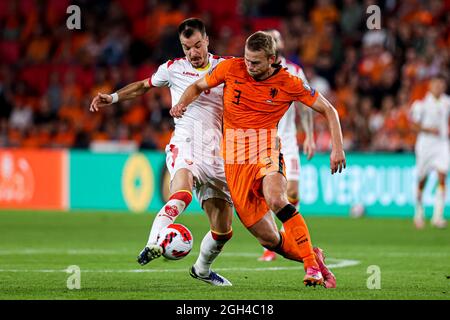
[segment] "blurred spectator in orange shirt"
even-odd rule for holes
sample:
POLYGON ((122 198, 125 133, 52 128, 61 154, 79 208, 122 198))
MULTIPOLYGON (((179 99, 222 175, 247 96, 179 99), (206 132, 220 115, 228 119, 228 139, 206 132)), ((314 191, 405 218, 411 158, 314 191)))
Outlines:
POLYGON ((335 6, 331 2, 330 0, 318 0, 316 6, 312 10, 310 15, 312 24, 313 24, 315 29, 318 33, 322 32, 325 25, 329 23, 333 23, 337 21, 339 17, 339 13, 335 6))
POLYGON ((56 135, 53 137, 52 142, 52 147, 66 148, 70 148, 74 145, 75 139, 75 134, 73 129, 67 120, 60 120, 56 128, 56 135))
POLYGON ((51 41, 49 37, 43 34, 42 26, 38 24, 34 30, 32 38, 30 42, 28 42, 26 58, 29 62, 37 63, 45 61, 49 56, 50 49, 51 45, 51 41))
POLYGON ((75 76, 75 75, 71 70, 64 75, 63 84, 63 88, 62 95, 64 99, 68 99, 70 98, 73 103, 79 103, 81 100, 83 93, 80 85, 76 83, 75 76))

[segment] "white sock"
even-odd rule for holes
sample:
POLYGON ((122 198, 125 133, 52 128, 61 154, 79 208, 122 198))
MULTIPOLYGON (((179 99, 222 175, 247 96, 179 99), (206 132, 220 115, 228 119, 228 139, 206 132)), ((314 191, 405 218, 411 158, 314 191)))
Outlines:
POLYGON ((212 235, 210 230, 204 237, 201 243, 199 255, 196 262, 195 261, 194 267, 198 275, 205 276, 209 275, 210 271, 210 266, 220 253, 225 243, 231 238, 231 233, 228 239, 219 240, 215 240, 212 235))
POLYGON ((434 210, 433 214, 432 221, 438 221, 443 220, 443 214, 445 202, 445 190, 446 189, 439 185, 436 191, 435 200, 434 210))
POLYGON ((171 199, 164 205, 154 219, 147 243, 147 246, 156 244, 158 235, 160 231, 165 227, 174 222, 178 215, 182 213, 185 209, 186 205, 185 201, 177 199, 171 199))

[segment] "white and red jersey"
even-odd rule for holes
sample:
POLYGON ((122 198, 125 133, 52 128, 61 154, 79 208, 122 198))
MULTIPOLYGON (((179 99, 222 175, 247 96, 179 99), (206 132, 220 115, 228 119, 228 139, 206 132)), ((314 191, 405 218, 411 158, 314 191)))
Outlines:
MULTIPOLYGON (((200 122, 205 130, 215 128, 221 133, 223 108, 222 100, 223 94, 223 85, 204 92, 192 103, 188 107, 182 118, 174 119, 175 123, 175 130, 174 135, 193 138, 194 133, 194 127, 198 128, 200 122)), ((202 77, 211 70, 215 68, 217 64, 224 60, 225 58, 208 53, 209 64, 205 68, 199 69, 194 68, 191 64, 185 57, 167 61, 167 62, 159 66, 158 70, 154 73, 150 79, 151 85, 157 87, 169 86, 172 102, 174 106, 180 99, 186 88, 202 77)))
POLYGON ((418 100, 413 103, 411 107, 411 114, 413 121, 427 128, 439 128, 439 135, 430 134, 425 132, 419 132, 417 139, 417 143, 426 146, 433 146, 437 144, 444 144, 448 143, 448 122, 450 114, 450 100, 448 96, 444 94, 437 99, 429 92, 422 100, 418 100))
MULTIPOLYGON (((281 138, 282 146, 290 144, 292 149, 294 142, 297 146, 296 133, 297 132, 296 125, 296 110, 295 103, 292 103, 289 109, 284 115, 280 121, 278 125, 278 134, 281 138)), ((302 80, 304 84, 308 85, 308 83, 301 67, 294 63, 285 59, 283 56, 280 63, 283 67, 287 68, 288 72, 298 77, 302 80)), ((298 152, 298 146, 292 150, 283 150, 282 148, 282 153, 285 154, 289 152, 298 152)))
MULTIPOLYGON (((169 143, 166 147, 166 164, 172 180, 179 169, 186 169, 192 172, 194 179, 194 190, 201 205, 206 200, 212 198, 219 198, 232 203, 225 177, 223 162, 220 152, 220 144, 222 137, 223 93, 223 85, 204 91, 196 100, 189 105, 182 118, 175 119, 175 130, 169 143)), ((198 69, 194 68, 186 58, 170 60, 160 66, 150 79, 150 85, 156 87, 169 87, 173 106, 178 103, 183 93, 189 86, 212 70, 222 61, 227 58, 208 54, 209 63, 206 68, 198 69)))
POLYGON ((444 94, 438 98, 434 97, 430 92, 421 100, 415 101, 411 108, 411 117, 414 122, 426 128, 436 128, 440 131, 438 136, 427 132, 420 132, 417 137, 415 148, 416 158, 416 164, 417 174, 419 178, 423 178, 433 170, 437 170, 443 173, 447 173, 450 163, 450 148, 448 136, 448 123, 450 115, 450 100, 448 96, 444 94))

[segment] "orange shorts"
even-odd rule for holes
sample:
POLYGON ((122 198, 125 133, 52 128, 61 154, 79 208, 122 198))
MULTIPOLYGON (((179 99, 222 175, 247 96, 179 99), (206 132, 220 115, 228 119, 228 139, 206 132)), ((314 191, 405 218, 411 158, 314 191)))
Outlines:
POLYGON ((276 161, 270 158, 265 158, 264 163, 252 164, 225 164, 225 174, 227 182, 236 211, 239 218, 246 228, 250 227, 263 218, 263 217, 270 209, 265 200, 262 189, 262 182, 264 177, 271 172, 279 172, 285 176, 285 170, 284 161, 281 153, 279 153, 279 159, 276 161))

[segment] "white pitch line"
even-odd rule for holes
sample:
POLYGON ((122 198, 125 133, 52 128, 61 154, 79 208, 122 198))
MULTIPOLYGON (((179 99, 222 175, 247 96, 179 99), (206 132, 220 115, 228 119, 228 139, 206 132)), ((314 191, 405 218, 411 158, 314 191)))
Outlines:
MULTIPOLYGON (((155 273, 178 272, 187 272, 187 269, 176 269, 105 269, 81 269, 81 273, 155 273)), ((229 272, 242 271, 253 271, 257 272, 266 271, 274 271, 297 270, 304 270, 303 266, 299 266, 297 267, 268 267, 246 268, 216 268, 215 271, 225 271, 229 272)), ((62 269, 0 269, 0 273, 61 273, 61 272, 65 273, 68 271, 66 269, 60 270, 62 269)), ((361 262, 357 260, 337 259, 329 258, 327 260, 336 262, 328 265, 330 269, 344 268, 358 265, 361 262)))

